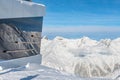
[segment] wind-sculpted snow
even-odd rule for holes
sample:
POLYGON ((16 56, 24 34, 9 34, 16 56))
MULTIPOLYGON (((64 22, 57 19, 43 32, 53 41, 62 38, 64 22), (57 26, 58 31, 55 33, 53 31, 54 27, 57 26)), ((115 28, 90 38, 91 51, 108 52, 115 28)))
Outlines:
MULTIPOLYGON (((42 41, 42 48, 41 52, 43 57, 42 60, 42 64, 60 70, 75 74, 78 76, 83 77, 111 77, 107 75, 109 75, 114 73, 118 70, 120 69, 120 38, 114 39, 115 40, 107 39, 103 39, 99 41, 94 40, 87 38, 89 37, 85 37, 78 39, 68 39, 60 37, 56 37, 55 39, 51 40, 50 40, 43 38, 42 41)), ((116 75, 117 77, 117 74, 116 75)))

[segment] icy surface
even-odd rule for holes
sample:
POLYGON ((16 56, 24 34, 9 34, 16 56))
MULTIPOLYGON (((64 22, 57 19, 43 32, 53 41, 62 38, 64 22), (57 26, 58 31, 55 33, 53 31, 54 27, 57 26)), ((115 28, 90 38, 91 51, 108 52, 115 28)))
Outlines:
POLYGON ((114 77, 117 76, 119 77, 119 74, 115 74, 120 68, 120 38, 119 38, 112 40, 108 39, 104 39, 99 41, 93 40, 87 37, 85 37, 78 39, 68 39, 60 37, 57 37, 53 40, 49 40, 45 38, 42 39, 42 46, 41 50, 42 56, 42 64, 59 70, 74 74, 81 77, 101 77, 114 78, 108 75, 112 75, 114 74, 114 77))

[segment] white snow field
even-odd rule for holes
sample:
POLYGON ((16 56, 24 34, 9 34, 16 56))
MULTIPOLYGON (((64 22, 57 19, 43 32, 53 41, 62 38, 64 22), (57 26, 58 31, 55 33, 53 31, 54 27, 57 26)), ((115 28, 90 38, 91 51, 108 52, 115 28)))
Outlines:
POLYGON ((23 58, 10 60, 4 61, 1 60, 0 63, 0 80, 120 80, 120 53, 120 38, 112 40, 108 39, 105 39, 98 41, 87 38, 89 37, 85 37, 78 39, 68 39, 60 37, 56 37, 55 39, 51 40, 49 40, 45 38, 42 39, 41 53, 42 55, 42 61, 40 59, 40 55, 23 58), (23 64, 27 62, 25 61, 29 62, 27 64, 23 64), (41 65, 40 62, 42 62, 43 63, 41 65), (50 67, 52 68, 47 68, 50 67))
MULTIPOLYGON (((69 74, 60 72, 60 71, 50 68, 43 66, 38 63, 31 63, 27 62, 29 63, 25 65, 21 65, 20 67, 20 65, 16 67, 17 66, 13 64, 11 64, 12 65, 10 69, 9 65, 11 65, 9 64, 7 68, 7 66, 1 66, 0 69, 0 80, 78 80, 81 78, 78 78, 69 74), (3 68, 6 67, 5 69, 3 68), (14 67, 12 66, 14 65, 14 67)), ((15 63, 17 62, 19 65, 19 61, 22 62, 24 62, 23 59, 15 59, 15 60, 11 62, 16 62, 15 63)), ((12 61, 10 60, 8 61, 4 61, 6 62, 2 61, 0 64, 5 64, 7 65, 8 63, 12 63, 10 62, 12 61)), ((35 57, 33 57, 28 58, 32 60, 39 57, 37 56, 33 56, 35 57)))
POLYGON ((40 60, 39 55, 37 56, 28 57, 24 58, 11 60, 5 61, 1 61, 0 64, 1 65, 0 68, 0 80, 97 80, 95 79, 100 80, 112 80, 110 79, 106 79, 98 78, 100 79, 94 78, 90 78, 92 79, 87 78, 83 78, 85 79, 78 77, 77 77, 74 75, 73 75, 60 71, 50 68, 47 67, 39 64, 39 60, 40 60), (26 63, 25 61, 30 61, 31 59, 32 63, 30 62, 29 62, 25 65, 23 65, 23 63, 26 63), (35 63, 34 64, 34 60, 37 60, 38 60, 38 64, 37 61, 35 61, 35 63), (21 66, 19 63, 22 63, 22 64, 21 66))
POLYGON ((113 40, 107 39, 103 39, 99 41, 93 40, 87 37, 85 37, 78 39, 68 39, 61 37, 56 37, 55 39, 51 40, 49 40, 45 38, 42 39, 42 46, 41 50, 42 56, 42 64, 56 69, 61 71, 65 71, 65 72, 74 74, 80 77, 91 77, 91 78, 95 77, 99 77, 106 78, 115 79, 120 77, 120 42, 120 38, 115 39, 113 40))

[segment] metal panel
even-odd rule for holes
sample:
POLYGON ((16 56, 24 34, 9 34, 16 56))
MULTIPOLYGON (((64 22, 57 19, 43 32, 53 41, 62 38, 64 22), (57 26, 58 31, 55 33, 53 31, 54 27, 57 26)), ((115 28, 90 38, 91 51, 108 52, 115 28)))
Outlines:
POLYGON ((17 58, 26 57, 32 56, 40 54, 40 47, 41 39, 42 25, 43 17, 30 17, 28 18, 18 18, 4 19, 0 19, 0 58, 3 59, 13 59, 17 58))

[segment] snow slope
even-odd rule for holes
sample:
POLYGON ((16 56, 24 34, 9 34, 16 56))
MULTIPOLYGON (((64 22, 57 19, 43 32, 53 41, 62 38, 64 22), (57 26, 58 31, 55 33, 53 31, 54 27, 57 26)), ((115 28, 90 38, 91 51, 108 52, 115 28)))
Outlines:
MULTIPOLYGON (((33 63, 28 62, 28 64, 24 65, 22 64, 21 66, 18 62, 23 62, 24 64, 24 61, 28 61, 28 57, 26 58, 23 59, 25 60, 18 58, 20 59, 16 59, 5 61, 1 61, 0 64, 1 65, 0 68, 0 80, 110 80, 112 79, 103 78, 105 79, 101 78, 80 78, 70 74, 63 72, 61 72, 57 70, 50 68, 47 67, 39 64, 39 60, 38 63, 33 63), (17 63, 20 65, 18 66, 15 65, 17 64, 9 64, 7 63, 14 63, 12 62, 17 63), (5 66, 5 64, 7 65, 8 64, 8 66, 10 67, 5 66), (4 68, 5 67, 7 68, 4 68)), ((30 60, 33 62, 33 60, 39 59, 39 57, 37 56, 32 56, 34 57, 29 57, 29 61, 30 60)))
POLYGON ((17 68, 11 68, 1 71, 0 72, 0 80, 74 80, 72 79, 77 80, 81 79, 74 76, 69 75, 64 73, 62 73, 57 70, 48 68, 48 67, 43 66, 36 64, 27 64, 26 66, 22 66, 17 68))
POLYGON ((61 37, 56 37, 54 40, 42 39, 42 48, 41 52, 43 57, 42 60, 42 64, 59 70, 74 74, 81 77, 100 77, 115 78, 115 76, 117 76, 120 74, 114 74, 114 76, 109 76, 109 75, 117 72, 120 68, 120 38, 119 38, 112 40, 108 39, 104 39, 99 41, 93 40, 87 37, 85 37, 78 39, 68 39, 61 37))

